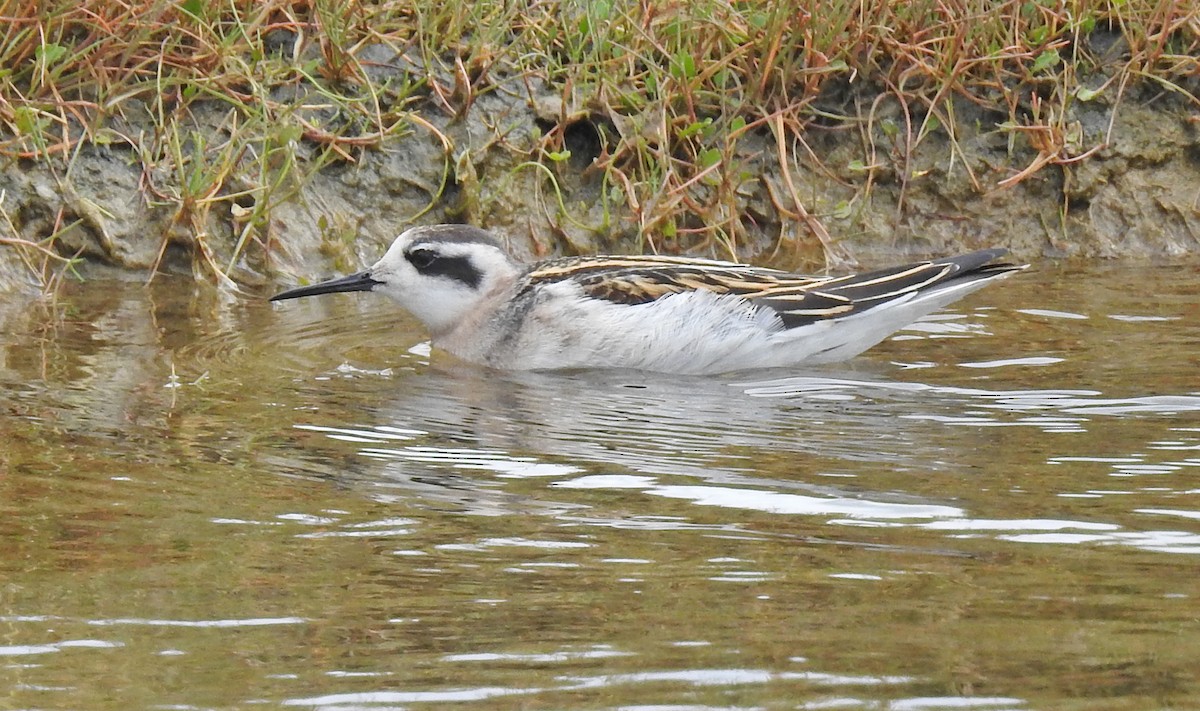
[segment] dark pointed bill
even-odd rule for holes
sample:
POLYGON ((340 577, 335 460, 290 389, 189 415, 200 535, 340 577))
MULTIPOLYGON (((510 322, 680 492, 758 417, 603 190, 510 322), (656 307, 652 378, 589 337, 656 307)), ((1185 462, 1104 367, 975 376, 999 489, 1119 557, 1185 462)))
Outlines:
POLYGON ((365 291, 370 291, 381 282, 372 278, 369 271, 364 271, 358 273, 284 291, 271 297, 269 301, 275 301, 331 293, 365 291))

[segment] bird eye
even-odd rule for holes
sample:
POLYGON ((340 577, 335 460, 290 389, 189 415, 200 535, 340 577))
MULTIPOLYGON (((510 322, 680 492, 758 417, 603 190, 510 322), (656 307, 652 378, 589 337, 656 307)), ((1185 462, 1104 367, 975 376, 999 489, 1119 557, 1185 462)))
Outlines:
POLYGON ((418 270, 425 269, 432 265, 438 256, 433 250, 420 248, 409 251, 405 256, 408 261, 418 270))

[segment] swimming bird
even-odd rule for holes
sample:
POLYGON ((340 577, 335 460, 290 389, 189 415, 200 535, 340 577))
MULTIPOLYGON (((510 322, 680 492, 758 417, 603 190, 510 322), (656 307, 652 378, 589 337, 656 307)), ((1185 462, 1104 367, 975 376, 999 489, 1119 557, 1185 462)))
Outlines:
POLYGON ((627 368, 690 374, 713 374, 746 369, 830 363, 855 356, 904 326, 992 282, 1028 266, 994 262, 1007 250, 993 249, 847 276, 810 276, 728 262, 672 256, 588 256, 556 258, 525 265, 513 259, 489 232, 469 225, 447 224, 410 228, 399 236, 380 260, 363 272, 277 293, 271 301, 329 293, 371 291, 390 297, 428 327, 433 345, 462 359, 500 369, 529 370, 588 368, 627 368))

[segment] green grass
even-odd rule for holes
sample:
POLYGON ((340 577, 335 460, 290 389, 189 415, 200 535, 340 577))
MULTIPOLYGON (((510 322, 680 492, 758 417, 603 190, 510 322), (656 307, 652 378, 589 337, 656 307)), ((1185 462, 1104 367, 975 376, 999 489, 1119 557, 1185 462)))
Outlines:
MULTIPOLYGON (((756 178, 740 144, 752 136, 765 137, 772 160, 816 159, 808 131, 813 124, 863 133, 872 149, 852 163, 868 193, 879 164, 872 157, 876 135, 891 138, 906 156, 932 132, 942 130, 956 147, 960 128, 954 106, 965 100, 997 116, 993 128, 1037 155, 1000 183, 1011 186, 1048 167, 1083 160, 1103 143, 1081 144, 1066 115, 1070 103, 1102 97, 1115 104, 1132 85, 1147 82, 1181 93, 1197 107, 1193 78, 1200 70, 1200 12, 1194 4, 1166 0, 985 2, 974 0, 746 2, 485 0, 467 3, 289 1, 27 0, 0 3, 0 155, 12 161, 41 161, 69 179, 73 158, 91 144, 125 147, 142 168, 145 200, 172 210, 174 228, 162 241, 186 245, 200 273, 227 284, 236 261, 252 251, 269 252, 271 209, 294 197, 315 170, 387 147, 415 131, 434 132, 445 147, 444 177, 470 192, 469 160, 425 116, 463 117, 487 93, 525 95, 538 82, 562 98, 562 114, 528 146, 513 146, 517 168, 547 173, 555 189, 569 169, 570 127, 583 118, 596 130, 600 154, 586 170, 602 175, 605 219, 586 221, 559 194, 554 219, 632 238, 645 249, 735 251, 749 230, 740 196, 756 178), (368 56, 381 45, 404 55, 409 66, 380 80, 368 56), (877 103, 855 105, 845 98, 861 86, 864 95, 899 101, 905 122, 877 118, 877 103), (236 245, 216 251, 205 226, 218 213, 231 222, 236 245), (200 130, 194 113, 201 104, 225 116, 217 132, 200 130), (609 216, 610 205, 630 216, 619 230, 609 216), (153 131, 131 132, 148 121, 153 131)), ((838 247, 789 180, 770 191, 774 210, 797 221, 828 258, 838 247)), ((53 234, 31 239, 9 220, 0 221, 0 235, 44 274, 61 259, 53 234)), ((962 161, 976 191, 985 187, 962 161)), ((510 145, 498 126, 496 143, 510 145)))

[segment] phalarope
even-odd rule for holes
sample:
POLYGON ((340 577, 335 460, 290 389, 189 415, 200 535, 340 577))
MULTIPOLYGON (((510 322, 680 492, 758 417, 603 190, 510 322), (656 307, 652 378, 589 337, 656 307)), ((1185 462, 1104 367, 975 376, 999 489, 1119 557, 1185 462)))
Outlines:
POLYGON ((437 225, 411 228, 399 236, 380 260, 363 272, 278 293, 272 301, 336 292, 378 291, 394 300, 427 326, 434 345, 463 359, 501 369, 528 370, 605 367, 699 374, 839 361, 857 355, 905 325, 1027 265, 992 263, 1007 250, 993 249, 847 276, 814 277, 721 261, 665 256, 601 256, 557 258, 526 265, 513 260, 494 237, 482 229, 464 225, 437 225))

